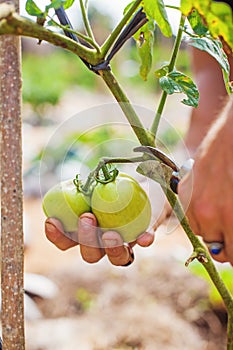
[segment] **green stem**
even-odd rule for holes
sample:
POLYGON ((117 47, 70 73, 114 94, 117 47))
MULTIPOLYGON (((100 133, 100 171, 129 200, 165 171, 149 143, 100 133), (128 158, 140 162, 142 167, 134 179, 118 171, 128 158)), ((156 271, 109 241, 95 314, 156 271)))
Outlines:
POLYGON ((95 44, 95 46, 99 46, 98 45, 95 40, 94 33, 93 35, 92 29, 90 23, 88 19, 87 12, 86 8, 83 2, 83 0, 80 0, 80 6, 83 20, 85 28, 87 34, 92 40, 95 44))
POLYGON ((68 50, 72 52, 89 63, 94 66, 99 63, 99 59, 96 54, 96 50, 85 47, 78 43, 63 35, 56 33, 45 28, 27 19, 22 17, 15 13, 14 9, 11 5, 5 4, 0 4, 0 35, 10 34, 13 35, 30 37, 45 41, 68 50))
POLYGON ((90 37, 83 34, 70 28, 59 23, 55 21, 52 17, 48 16, 54 25, 60 28, 64 31, 66 31, 74 34, 78 36, 77 37, 82 39, 86 42, 90 44, 94 48, 98 51, 96 52, 100 52, 100 48, 98 44, 94 41, 90 37))
POLYGON ((106 181, 112 178, 111 177, 111 176, 106 165, 105 164, 101 166, 101 169, 103 173, 104 177, 106 181))
POLYGON ((128 21, 134 13, 139 6, 142 1, 143 0, 136 0, 126 13, 114 30, 112 31, 110 35, 103 44, 101 48, 102 56, 102 58, 106 57, 107 54, 110 49, 114 43, 124 27, 128 21))
POLYGON ((178 10, 180 11, 180 7, 175 6, 171 5, 165 5, 166 9, 167 8, 178 10))
POLYGON ((229 310, 228 315, 228 323, 227 332, 228 336, 227 341, 227 350, 233 350, 233 312, 231 309, 231 313, 229 310))
MULTIPOLYGON (((91 191, 91 187, 97 175, 102 168, 103 172, 104 173, 104 167, 106 168, 106 164, 110 164, 121 163, 121 164, 126 163, 138 163, 144 161, 144 157, 134 157, 124 158, 120 157, 110 158, 105 157, 101 159, 96 167, 89 175, 86 182, 81 188, 81 190, 85 193, 90 193, 91 191)), ((109 178, 107 174, 107 176, 107 181, 109 178)), ((105 173, 104 175, 106 179, 105 173)))
POLYGON ((151 127, 151 132, 153 136, 154 134, 154 138, 156 141, 156 137, 159 125, 161 118, 165 105, 168 94, 164 91, 163 91, 161 96, 157 110, 155 116, 153 123, 151 127))
POLYGON ((173 71, 177 58, 180 46, 183 32, 183 29, 186 17, 182 15, 181 14, 180 25, 179 23, 179 28, 175 42, 174 47, 171 58, 169 66, 169 72, 173 71))
POLYGON ((142 145, 149 145, 154 146, 154 141, 153 143, 152 135, 146 130, 145 129, 136 112, 133 108, 129 100, 114 76, 111 71, 103 70, 105 71, 99 71, 99 73, 102 77, 104 81, 116 99, 119 105, 129 122, 137 137, 139 141, 142 145))
MULTIPOLYGON (((174 45, 171 57, 170 62, 168 66, 168 73, 172 72, 174 69, 177 58, 182 37, 183 29, 185 21, 186 16, 181 15, 180 21, 179 28, 176 39, 174 45)), ((165 105, 165 103, 167 98, 167 94, 164 90, 163 92, 157 109, 154 120, 151 127, 151 132, 154 136, 155 140, 157 134, 158 128, 160 121, 165 105)))

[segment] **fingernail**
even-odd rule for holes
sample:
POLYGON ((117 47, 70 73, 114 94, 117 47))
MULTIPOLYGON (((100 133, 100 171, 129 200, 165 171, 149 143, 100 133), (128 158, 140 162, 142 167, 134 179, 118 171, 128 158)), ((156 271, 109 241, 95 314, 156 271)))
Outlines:
POLYGON ((91 229, 89 228, 92 227, 94 226, 94 222, 93 219, 92 219, 88 217, 83 217, 80 219, 81 223, 82 229, 87 230, 91 229))
POLYGON ((50 233, 54 233, 56 229, 56 228, 52 223, 48 222, 46 222, 45 225, 46 231, 48 231, 50 233))
POLYGON ((52 223, 48 222, 47 223, 46 221, 45 226, 46 235, 49 235, 50 237, 54 235, 54 233, 55 235, 57 230, 56 228, 52 223))
POLYGON ((119 246, 119 242, 117 240, 111 239, 103 239, 104 247, 109 248, 113 248, 119 246))

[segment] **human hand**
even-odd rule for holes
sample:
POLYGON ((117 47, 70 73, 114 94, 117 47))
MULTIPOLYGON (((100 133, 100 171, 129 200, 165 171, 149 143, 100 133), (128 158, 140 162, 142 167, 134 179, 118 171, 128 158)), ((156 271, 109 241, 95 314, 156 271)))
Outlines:
POLYGON ((45 222, 45 233, 48 239, 60 249, 65 250, 78 245, 80 246, 80 252, 83 259, 84 260, 89 263, 94 263, 99 261, 102 257, 106 255, 112 264, 118 266, 129 266, 134 260, 133 246, 137 244, 143 247, 147 247, 153 243, 154 237, 151 233, 146 232, 140 235, 135 242, 128 244, 124 243, 120 235, 114 231, 109 231, 102 233, 97 226, 97 221, 95 217, 92 213, 85 213, 80 216, 78 223, 78 239, 79 243, 67 237, 64 232, 61 222, 59 220, 52 218, 48 218, 45 222))
POLYGON ((232 102, 227 108, 204 140, 197 154, 193 170, 181 180, 178 186, 178 195, 185 210, 191 226, 195 234, 202 236, 205 242, 224 242, 224 247, 217 255, 210 251, 214 259, 221 262, 230 262, 233 266, 233 217, 232 213, 233 207, 233 167, 232 156, 233 142, 232 127, 233 119, 232 102))

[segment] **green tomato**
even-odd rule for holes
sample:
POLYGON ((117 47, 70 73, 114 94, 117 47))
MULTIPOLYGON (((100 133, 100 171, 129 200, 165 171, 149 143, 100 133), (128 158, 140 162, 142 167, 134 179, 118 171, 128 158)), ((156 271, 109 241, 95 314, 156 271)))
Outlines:
POLYGON ((74 185, 73 180, 67 180, 56 185, 49 190, 44 196, 42 205, 44 212, 47 217, 51 217, 59 219, 62 222, 65 232, 73 232, 77 231, 78 218, 82 213, 90 211, 90 198, 79 191, 77 187, 74 185))
POLYGON ((92 211, 96 217, 99 225, 103 231, 114 230, 120 234, 125 242, 132 242, 142 233, 148 228, 151 218, 151 206, 147 195, 135 179, 125 174, 120 173, 114 181, 104 184, 98 183, 94 189, 91 200, 92 211))

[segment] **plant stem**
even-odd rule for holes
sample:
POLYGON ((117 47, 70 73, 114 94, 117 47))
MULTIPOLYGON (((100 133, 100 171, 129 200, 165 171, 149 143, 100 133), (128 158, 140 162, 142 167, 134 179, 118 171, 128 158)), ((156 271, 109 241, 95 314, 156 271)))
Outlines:
MULTIPOLYGON (((168 66, 168 74, 174 70, 175 65, 177 58, 179 49, 181 42, 183 30, 184 23, 186 17, 182 15, 181 16, 180 21, 179 28, 176 39, 174 45, 171 57, 170 62, 168 66)), ((167 94, 164 90, 163 92, 157 109, 154 120, 151 127, 151 132, 154 136, 155 140, 157 134, 158 128, 160 121, 165 105, 165 103, 167 98, 167 94)))
POLYGON ((233 312, 231 309, 231 313, 229 310, 228 315, 228 323, 227 332, 228 336, 227 341, 227 350, 233 350, 233 312))
POLYGON ((99 73, 110 90, 116 99, 119 105, 129 122, 137 137, 139 141, 142 145, 149 145, 154 146, 154 141, 153 143, 152 135, 146 130, 145 129, 139 118, 121 87, 114 76, 111 71, 103 70, 104 71, 99 71, 99 73))
POLYGON ((106 165, 104 163, 101 168, 102 171, 104 176, 105 180, 109 180, 111 177, 111 176, 106 165))
POLYGON ((136 0, 126 13, 122 19, 116 27, 111 33, 110 35, 103 44, 101 48, 102 58, 106 57, 107 54, 110 49, 116 40, 120 33, 123 28, 139 6, 142 1, 143 0, 136 0))
POLYGON ((52 17, 48 16, 50 19, 54 24, 56 26, 60 28, 64 31, 66 31, 74 34, 78 36, 77 37, 82 39, 86 42, 90 44, 94 48, 98 51, 96 52, 100 52, 100 48, 98 44, 94 41, 90 37, 83 34, 70 28, 59 23, 55 21, 52 17))
POLYGON ((99 47, 98 46, 98 45, 95 40, 95 39, 90 23, 87 15, 87 11, 85 6, 83 2, 83 0, 80 0, 80 6, 83 20, 87 35, 90 37, 95 44, 95 46, 99 47))
POLYGON ((68 50, 72 52, 90 64, 94 66, 99 63, 99 58, 96 54, 96 50, 88 48, 76 42, 65 36, 51 31, 27 19, 22 17, 17 14, 12 6, 8 4, 0 4, 0 35, 9 34, 20 36, 30 37, 45 41, 68 50))

